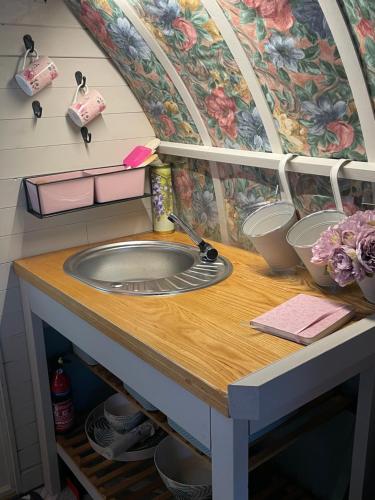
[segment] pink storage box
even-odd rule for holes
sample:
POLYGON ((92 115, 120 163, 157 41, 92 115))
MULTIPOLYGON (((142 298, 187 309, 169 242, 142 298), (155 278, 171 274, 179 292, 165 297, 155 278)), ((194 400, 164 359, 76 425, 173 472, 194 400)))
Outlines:
POLYGON ((61 212, 77 208, 87 207, 94 204, 94 178, 84 175, 82 171, 78 171, 44 176, 34 177, 26 179, 26 186, 29 202, 33 211, 42 215, 52 214, 57 212, 61 212))
POLYGON ((144 195, 145 177, 145 168, 137 168, 126 170, 124 166, 116 166, 114 167, 109 167, 86 170, 84 171, 85 175, 94 176, 94 181, 95 201, 98 203, 102 203, 124 199, 142 196, 144 195))

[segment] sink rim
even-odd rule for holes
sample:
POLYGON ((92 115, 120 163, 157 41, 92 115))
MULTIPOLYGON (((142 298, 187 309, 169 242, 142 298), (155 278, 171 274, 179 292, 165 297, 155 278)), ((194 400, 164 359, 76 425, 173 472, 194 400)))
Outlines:
POLYGON ((87 285, 105 292, 138 296, 166 296, 179 294, 210 287, 229 277, 233 271, 233 267, 229 260, 220 255, 215 263, 201 260, 199 249, 191 245, 169 241, 151 240, 129 240, 101 245, 84 249, 72 255, 66 259, 63 265, 64 272, 87 285), (100 280, 83 276, 78 272, 78 266, 83 257, 87 258, 91 255, 125 247, 126 248, 140 247, 155 247, 169 251, 175 251, 187 254, 193 258, 193 264, 185 271, 169 276, 171 277, 146 280, 125 280, 116 282, 100 280), (185 282, 185 286, 180 284, 185 282))

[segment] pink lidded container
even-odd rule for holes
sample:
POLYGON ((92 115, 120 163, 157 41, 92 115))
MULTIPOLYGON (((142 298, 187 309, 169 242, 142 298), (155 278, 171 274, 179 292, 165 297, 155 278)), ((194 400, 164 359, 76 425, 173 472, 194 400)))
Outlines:
POLYGON ((94 204, 94 180, 91 176, 84 175, 82 171, 76 171, 50 175, 27 178, 25 182, 29 204, 33 211, 39 214, 44 215, 90 206, 94 204))
POLYGON ((95 202, 102 203, 124 199, 142 196, 144 195, 145 177, 145 168, 136 168, 128 170, 123 166, 118 166, 92 169, 83 171, 85 175, 93 176, 94 180, 95 202))

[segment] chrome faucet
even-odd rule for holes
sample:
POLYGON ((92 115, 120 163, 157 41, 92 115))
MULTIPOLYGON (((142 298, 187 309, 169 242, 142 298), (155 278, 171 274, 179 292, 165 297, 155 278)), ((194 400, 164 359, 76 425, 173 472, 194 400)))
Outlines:
POLYGON ((218 256, 218 251, 205 241, 189 226, 186 223, 173 213, 169 214, 168 219, 175 224, 179 225, 184 231, 192 240, 199 248, 201 257, 204 260, 210 262, 215 262, 218 256))

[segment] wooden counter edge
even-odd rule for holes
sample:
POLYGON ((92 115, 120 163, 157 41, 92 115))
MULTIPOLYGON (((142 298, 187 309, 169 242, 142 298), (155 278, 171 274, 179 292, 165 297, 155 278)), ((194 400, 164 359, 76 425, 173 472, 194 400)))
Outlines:
POLYGON ((228 416, 228 394, 214 388, 197 377, 192 376, 190 372, 179 365, 174 363, 157 351, 149 347, 145 344, 139 341, 127 332, 118 328, 110 322, 99 315, 94 313, 78 302, 72 299, 67 295, 61 292, 25 268, 18 261, 14 261, 14 270, 19 277, 38 289, 101 332, 133 353, 141 359, 155 368, 204 402, 213 407, 226 416, 228 416))

